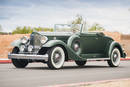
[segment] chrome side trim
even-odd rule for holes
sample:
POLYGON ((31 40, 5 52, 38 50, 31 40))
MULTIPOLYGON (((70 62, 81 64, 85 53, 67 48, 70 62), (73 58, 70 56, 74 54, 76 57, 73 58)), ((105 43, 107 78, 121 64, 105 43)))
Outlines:
POLYGON ((48 61, 48 54, 42 55, 28 54, 15 54, 9 53, 8 56, 9 59, 30 59, 39 60, 43 60, 48 61))

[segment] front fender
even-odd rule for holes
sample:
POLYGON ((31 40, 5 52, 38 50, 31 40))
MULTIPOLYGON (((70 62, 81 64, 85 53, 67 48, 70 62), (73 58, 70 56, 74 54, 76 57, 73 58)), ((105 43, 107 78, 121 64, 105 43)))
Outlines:
POLYGON ((53 47, 59 45, 63 46, 67 52, 68 56, 69 59, 76 60, 85 60, 82 58, 73 51, 67 44, 60 40, 53 40, 49 41, 41 47, 53 47))
POLYGON ((49 41, 42 46, 43 47, 52 47, 57 45, 61 45, 66 46, 66 45, 63 41, 59 40, 51 40, 49 41))
POLYGON ((14 41, 10 44, 12 45, 10 46, 19 47, 21 43, 21 40, 19 39, 14 41))
POLYGON ((121 54, 121 57, 125 58, 125 54, 121 46, 118 42, 113 41, 110 45, 109 47, 108 54, 109 58, 114 47, 117 47, 119 50, 121 54))

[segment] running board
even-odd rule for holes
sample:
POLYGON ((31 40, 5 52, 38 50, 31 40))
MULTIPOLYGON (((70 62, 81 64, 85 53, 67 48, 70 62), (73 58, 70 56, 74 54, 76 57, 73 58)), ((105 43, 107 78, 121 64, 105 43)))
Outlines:
POLYGON ((103 61, 110 60, 110 58, 87 58, 88 61, 103 61))

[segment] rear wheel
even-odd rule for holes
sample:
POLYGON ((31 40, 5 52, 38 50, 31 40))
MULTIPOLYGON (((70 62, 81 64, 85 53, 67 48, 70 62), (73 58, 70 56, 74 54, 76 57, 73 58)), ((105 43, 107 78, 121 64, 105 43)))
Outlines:
POLYGON ((75 63, 79 66, 84 66, 86 63, 86 61, 75 61, 75 63))
MULTIPOLYGON (((12 61, 13 65, 17 68, 25 68, 28 64, 28 60, 22 59, 12 59, 12 61)), ((13 53, 18 54, 19 50, 18 48, 14 48, 12 52, 13 53)))
POLYGON ((118 48, 114 48, 112 51, 111 55, 110 56, 110 60, 107 61, 109 66, 111 67, 115 67, 119 66, 120 62, 120 56, 121 58, 120 52, 118 48))
POLYGON ((48 56, 49 56, 47 64, 50 69, 59 69, 63 66, 65 59, 65 53, 62 47, 58 46, 56 46, 52 48, 48 51, 48 56))

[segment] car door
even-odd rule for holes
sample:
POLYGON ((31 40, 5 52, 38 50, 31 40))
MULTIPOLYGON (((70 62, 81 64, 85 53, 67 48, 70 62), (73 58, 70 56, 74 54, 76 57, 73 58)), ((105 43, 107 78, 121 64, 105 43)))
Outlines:
POLYGON ((97 54, 103 54, 104 53, 105 45, 106 45, 105 40, 103 36, 100 36, 95 33, 83 33, 80 35, 81 39, 82 53, 83 54, 94 54, 92 55, 97 54))

